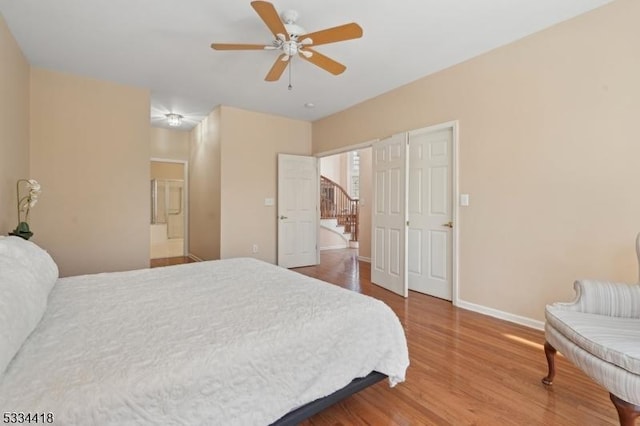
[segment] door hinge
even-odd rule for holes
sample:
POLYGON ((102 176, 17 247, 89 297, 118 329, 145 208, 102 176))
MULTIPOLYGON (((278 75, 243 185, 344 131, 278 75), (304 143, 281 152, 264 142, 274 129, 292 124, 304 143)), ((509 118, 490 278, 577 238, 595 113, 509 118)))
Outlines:
POLYGON ((410 223, 407 219, 406 224, 406 226, 409 227, 410 225, 410 223))

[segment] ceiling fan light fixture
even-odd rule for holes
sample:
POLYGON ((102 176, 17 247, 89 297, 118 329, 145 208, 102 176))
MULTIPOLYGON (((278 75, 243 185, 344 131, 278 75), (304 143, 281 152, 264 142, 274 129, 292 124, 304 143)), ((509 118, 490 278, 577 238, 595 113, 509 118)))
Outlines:
POLYGON ((306 30, 302 27, 296 24, 292 23, 285 23, 284 25, 289 35, 292 39, 297 39, 297 37, 301 35, 306 33, 306 30))
POLYGON ((284 53, 289 56, 294 56, 298 53, 299 49, 298 44, 294 41, 288 41, 283 44, 282 48, 284 53))
POLYGON ((167 115, 166 113, 167 120, 170 127, 178 127, 182 124, 183 116, 179 114, 173 113, 168 113, 167 115))

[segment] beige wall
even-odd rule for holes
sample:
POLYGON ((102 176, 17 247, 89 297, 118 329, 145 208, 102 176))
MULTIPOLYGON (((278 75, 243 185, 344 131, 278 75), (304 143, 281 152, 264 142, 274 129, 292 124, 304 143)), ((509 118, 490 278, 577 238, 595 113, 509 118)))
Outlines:
POLYGON ((31 174, 39 179, 43 190, 32 225, 36 240, 51 253, 58 265, 63 276, 94 272, 122 270, 148 267, 149 239, 149 93, 145 90, 34 68, 31 73, 31 151, 30 160, 31 174))
MULTIPOLYGON (((23 178, 39 178, 29 174, 29 98, 30 86, 29 81, 30 67, 9 30, 2 16, 0 14, 0 235, 5 235, 16 227, 17 223, 16 188, 16 180, 23 178)), ((31 218, 38 215, 39 205, 31 211, 31 218)))
POLYGON ((321 226, 318 233, 318 246, 320 250, 328 250, 335 249, 344 248, 348 247, 348 243, 341 235, 326 228, 321 226))
POLYGON ((311 123, 223 106, 221 110, 221 153, 222 157, 221 190, 221 257, 253 256, 272 263, 276 263, 276 247, 277 235, 276 206, 264 206, 265 198, 276 198, 277 174, 277 153, 311 155, 311 123), (259 250, 258 254, 251 254, 252 244, 258 244, 259 250))
POLYGON ((314 152, 321 152, 451 120, 460 120, 460 192, 471 194, 471 206, 460 209, 460 296, 462 300, 542 321, 545 303, 573 298, 572 281, 582 277, 637 281, 637 267, 633 249, 634 236, 640 229, 640 199, 638 195, 640 143, 637 121, 640 116, 640 24, 640 1, 621 0, 368 101, 313 124, 314 152))
POLYGON ((150 166, 150 179, 171 179, 184 180, 184 164, 180 163, 175 163, 155 161, 151 161, 150 166))
POLYGON ((150 156, 153 158, 179 160, 187 161, 189 158, 190 132, 163 128, 152 127, 150 130, 150 156))
POLYGON ((320 158, 320 162, 321 174, 341 186, 345 190, 349 191, 348 178, 348 153, 342 153, 320 158))
POLYGON ((189 253, 203 260, 212 260, 220 258, 220 193, 221 188, 220 173, 220 107, 216 109, 190 132, 189 181, 189 253))
POLYGON ((372 180, 372 148, 367 148, 358 150, 360 157, 360 196, 359 201, 360 205, 359 222, 359 246, 358 255, 363 260, 371 261, 371 224, 372 180))

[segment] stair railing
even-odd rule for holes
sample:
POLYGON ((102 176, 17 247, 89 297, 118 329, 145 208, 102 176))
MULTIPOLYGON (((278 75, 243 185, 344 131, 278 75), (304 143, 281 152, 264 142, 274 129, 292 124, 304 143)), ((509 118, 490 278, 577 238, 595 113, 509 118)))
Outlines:
POLYGON ((351 198, 346 191, 338 184, 325 176, 321 176, 320 185, 321 201, 320 206, 322 219, 336 219, 338 224, 344 227, 346 232, 351 234, 351 241, 358 241, 359 219, 359 208, 358 199, 351 198))

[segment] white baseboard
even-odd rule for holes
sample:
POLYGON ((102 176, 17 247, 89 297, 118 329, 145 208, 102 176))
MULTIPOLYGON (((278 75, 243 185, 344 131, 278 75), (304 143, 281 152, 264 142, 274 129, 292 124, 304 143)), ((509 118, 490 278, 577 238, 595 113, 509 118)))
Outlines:
POLYGON ((321 251, 327 250, 342 249, 347 248, 347 245, 333 245, 335 246, 331 246, 321 247, 318 249, 321 251))
POLYGON ((538 330, 544 330, 544 322, 502 311, 484 306, 468 302, 459 299, 456 306, 465 309, 483 314, 500 319, 504 320, 538 330))
POLYGON ((204 260, 200 258, 193 254, 189 253, 188 256, 191 259, 197 262, 201 262, 204 261, 204 260))
POLYGON ((370 263, 371 263, 371 258, 368 257, 358 256, 358 260, 363 262, 370 263))

